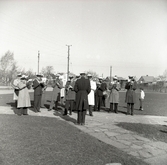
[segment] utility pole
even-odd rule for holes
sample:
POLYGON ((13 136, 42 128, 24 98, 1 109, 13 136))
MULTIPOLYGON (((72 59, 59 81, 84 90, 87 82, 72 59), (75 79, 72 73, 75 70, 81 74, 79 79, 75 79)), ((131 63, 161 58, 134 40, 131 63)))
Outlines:
POLYGON ((110 82, 112 78, 112 66, 110 66, 110 82))
POLYGON ((69 78, 69 65, 70 53, 70 46, 73 46, 71 45, 65 45, 68 46, 68 51, 67 64, 67 82, 69 78))
POLYGON ((39 73, 39 64, 40 52, 38 50, 38 75, 39 73))

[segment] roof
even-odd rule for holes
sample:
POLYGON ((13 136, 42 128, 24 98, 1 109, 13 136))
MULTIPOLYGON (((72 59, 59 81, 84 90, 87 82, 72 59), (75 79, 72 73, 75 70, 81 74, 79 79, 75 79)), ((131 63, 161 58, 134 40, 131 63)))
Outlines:
POLYGON ((141 82, 148 83, 156 81, 154 80, 156 79, 152 76, 141 76, 141 78, 137 81, 143 81, 141 82))

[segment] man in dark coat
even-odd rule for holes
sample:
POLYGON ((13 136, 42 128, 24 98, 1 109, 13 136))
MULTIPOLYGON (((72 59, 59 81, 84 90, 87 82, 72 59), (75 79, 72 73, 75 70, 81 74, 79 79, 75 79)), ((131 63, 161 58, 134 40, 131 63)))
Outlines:
POLYGON ((41 80, 43 79, 40 79, 44 76, 40 74, 35 75, 38 77, 33 81, 34 96, 34 111, 36 112, 40 112, 41 101, 42 95, 42 89, 44 86, 43 82, 41 80))
POLYGON ((136 95, 135 91, 137 87, 137 84, 133 76, 129 76, 129 81, 126 83, 125 88, 126 89, 127 89, 125 101, 127 104, 127 115, 130 114, 130 108, 131 110, 131 115, 135 114, 134 113, 134 105, 136 102, 136 95))
POLYGON ((85 124, 85 120, 86 110, 89 109, 88 100, 88 94, 90 93, 91 89, 90 83, 89 79, 87 79, 85 78, 86 74, 85 73, 81 73, 81 78, 77 80, 74 87, 74 91, 76 92, 76 110, 78 110, 78 112, 77 123, 75 124, 83 125, 85 124))
POLYGON ((76 92, 74 90, 75 81, 74 80, 73 75, 69 75, 69 79, 66 83, 65 88, 65 110, 63 115, 67 115, 68 113, 69 108, 70 106, 70 110, 69 115, 72 115, 72 110, 74 110, 74 102, 76 98, 76 92))
POLYGON ((103 78, 100 77, 99 80, 100 84, 98 86, 97 84, 96 95, 95 107, 95 111, 98 110, 99 112, 102 105, 103 103, 104 105, 105 99, 103 93, 103 92, 107 90, 107 85, 105 81, 104 82, 103 78))

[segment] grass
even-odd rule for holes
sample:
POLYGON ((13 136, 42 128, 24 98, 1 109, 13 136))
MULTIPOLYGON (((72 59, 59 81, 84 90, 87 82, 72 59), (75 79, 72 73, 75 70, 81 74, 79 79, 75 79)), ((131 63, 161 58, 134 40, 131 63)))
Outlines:
POLYGON ((74 127, 63 121, 54 118, 31 116, 22 116, 20 117, 16 115, 0 115, 0 130, 1 134, 0 139, 0 163, 4 165, 14 164, 21 165, 60 165, 104 165, 108 163, 113 163, 115 162, 120 163, 123 165, 147 165, 143 161, 136 158, 132 156, 127 154, 116 148, 106 144, 87 134, 74 127))
POLYGON ((120 122, 122 123, 118 123, 117 126, 118 126, 125 129, 130 131, 135 132, 140 135, 149 139, 153 141, 161 141, 167 143, 167 125, 158 125, 148 124, 134 123, 130 123, 120 122))

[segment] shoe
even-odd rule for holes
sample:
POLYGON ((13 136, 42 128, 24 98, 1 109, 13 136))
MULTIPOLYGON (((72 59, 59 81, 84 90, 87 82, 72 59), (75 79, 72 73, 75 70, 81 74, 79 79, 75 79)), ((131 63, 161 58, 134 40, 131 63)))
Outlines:
POLYGON ((89 115, 93 117, 93 114, 91 114, 89 115))
POLYGON ((81 123, 81 125, 85 125, 85 123, 81 123))
POLYGON ((48 111, 51 111, 53 109, 48 109, 48 111))
POLYGON ((29 115, 27 114, 22 114, 25 115, 29 115))
POLYGON ((63 116, 64 116, 68 115, 64 113, 63 116))
POLYGON ((76 125, 81 125, 81 123, 73 123, 76 125))

